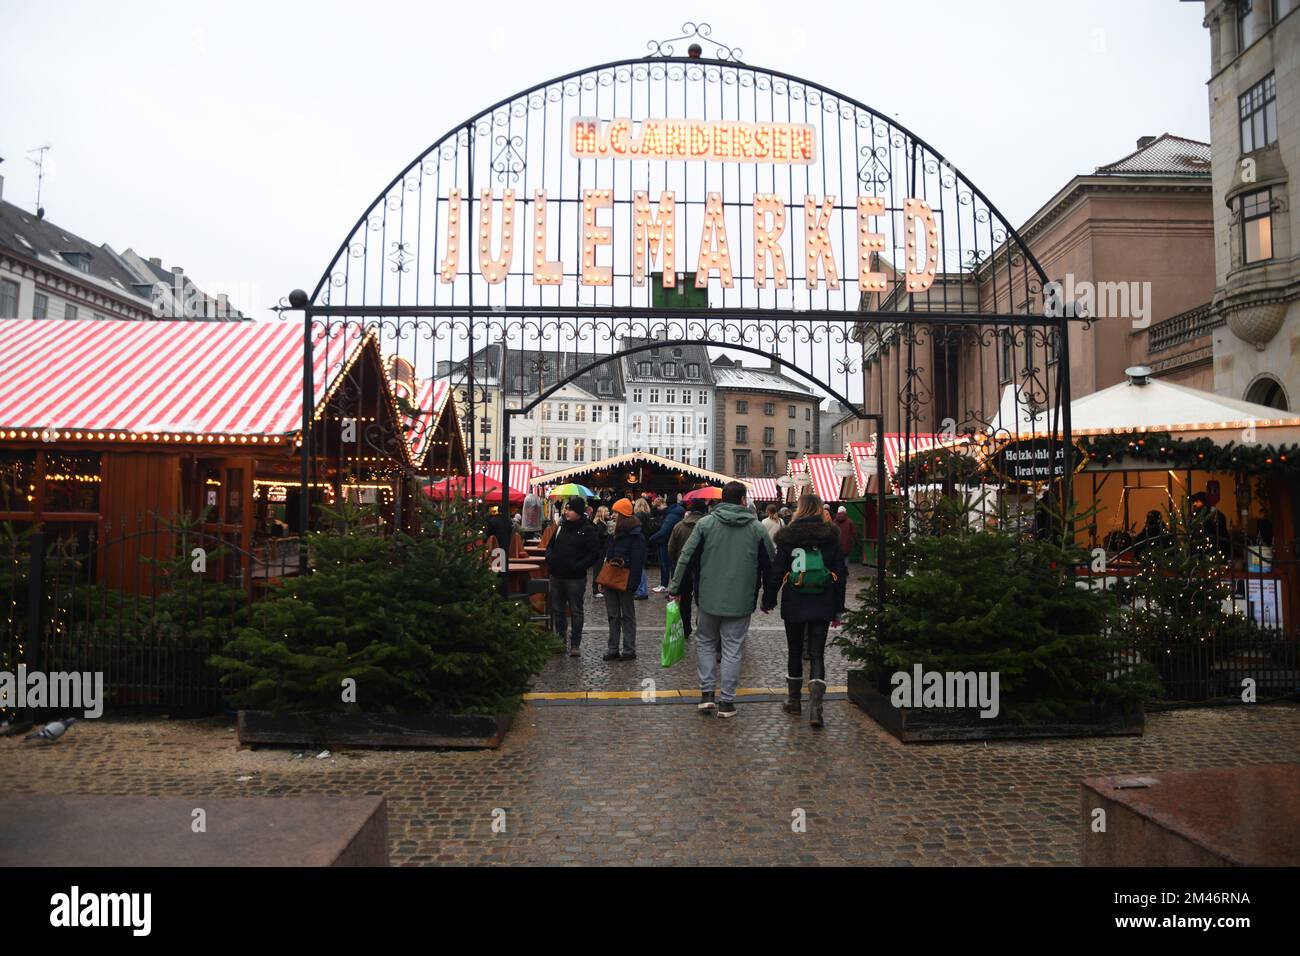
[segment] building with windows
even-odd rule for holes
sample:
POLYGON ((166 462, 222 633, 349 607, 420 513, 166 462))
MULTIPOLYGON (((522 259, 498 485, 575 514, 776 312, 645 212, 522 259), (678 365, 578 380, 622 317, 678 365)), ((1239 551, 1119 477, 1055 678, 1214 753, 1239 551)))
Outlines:
POLYGON ((1215 290, 1207 313, 1216 324, 1213 334, 1213 390, 1222 395, 1280 409, 1294 410, 1300 406, 1300 187, 1291 180, 1291 170, 1300 175, 1300 20, 1296 13, 1300 0, 1206 0, 1204 24, 1211 32, 1209 102, 1213 163, 1213 206, 1215 233, 1215 290))
POLYGON ((623 452, 644 452, 702 469, 716 468, 713 452, 714 378, 706 346, 670 342, 665 335, 658 339, 633 338, 621 340, 620 348, 648 347, 621 358, 626 394, 626 426, 623 452))
POLYGON ((821 418, 820 405, 823 397, 806 386, 782 374, 775 358, 768 368, 747 367, 724 355, 711 362, 716 394, 714 451, 715 461, 724 464, 729 472, 737 477, 778 477, 786 474, 788 462, 820 449, 821 418))
MULTIPOLYGON (((1071 179, 1017 231, 1066 300, 1077 304, 1093 321, 1070 325, 1071 394, 1075 399, 1124 381, 1126 367, 1149 364, 1157 376, 1194 388, 1211 388, 1211 337, 1216 320, 1207 307, 1213 293, 1214 237, 1209 144, 1165 133, 1139 138, 1132 153, 1071 179)), ((977 337, 921 332, 910 349, 896 327, 863 334, 866 408, 883 412, 886 432, 938 433, 985 429, 996 416, 1004 393, 1013 387, 1049 396, 1059 367, 1055 330, 1041 329, 1029 335, 985 326, 977 337), (925 370, 910 423, 901 420, 905 404, 896 399, 908 367, 925 370)), ((970 270, 940 274, 926 294, 910 295, 893 282, 889 294, 864 296, 864 307, 899 311, 989 313, 1006 311, 1009 282, 998 282, 994 270, 1008 268, 1005 247, 970 270)), ((868 440, 869 422, 844 423, 845 440, 868 440)))
MULTIPOLYGON (((527 414, 511 416, 510 459, 533 462, 548 471, 566 468, 622 453, 625 427, 624 392, 619 363, 611 360, 570 381, 527 414)), ((560 380, 592 362, 590 355, 544 350, 508 349, 497 344, 478 350, 471 382, 468 362, 439 362, 438 376, 449 378, 463 417, 467 447, 478 462, 499 461, 503 458, 504 410, 522 408, 560 380)))
POLYGON ((230 304, 225 295, 210 296, 200 290, 180 267, 164 268, 158 258, 143 258, 130 249, 120 254, 107 245, 96 245, 46 219, 41 209, 34 214, 3 200, 3 180, 0 176, 0 318, 55 319, 116 319, 139 320, 183 318, 188 319, 237 320, 247 318, 230 304))

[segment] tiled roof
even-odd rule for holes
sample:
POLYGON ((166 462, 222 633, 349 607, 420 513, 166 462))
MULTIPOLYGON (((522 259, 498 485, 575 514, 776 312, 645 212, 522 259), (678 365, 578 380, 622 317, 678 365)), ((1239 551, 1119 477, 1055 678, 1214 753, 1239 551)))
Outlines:
POLYGON ((1098 167, 1096 171, 1097 175, 1120 175, 1199 176, 1209 179, 1211 164, 1211 148, 1210 144, 1165 133, 1126 156, 1112 163, 1098 167))
POLYGON ((0 245, 23 257, 46 263, 74 275, 80 275, 99 281, 95 284, 147 310, 150 306, 150 299, 139 294, 132 286, 140 281, 108 246, 100 247, 52 223, 8 202, 0 201, 0 245), (64 254, 79 254, 88 256, 88 270, 79 269, 75 258, 67 258, 64 254))
POLYGON ((714 382, 706 347, 665 340, 657 341, 647 338, 627 338, 620 344, 627 349, 654 344, 654 346, 623 357, 623 367, 627 382, 696 386, 711 386, 714 382), (677 363, 675 374, 670 376, 664 375, 663 366, 665 362, 677 363), (686 374, 688 364, 699 365, 699 376, 691 377, 686 374), (642 374, 643 363, 649 363, 649 374, 642 374))

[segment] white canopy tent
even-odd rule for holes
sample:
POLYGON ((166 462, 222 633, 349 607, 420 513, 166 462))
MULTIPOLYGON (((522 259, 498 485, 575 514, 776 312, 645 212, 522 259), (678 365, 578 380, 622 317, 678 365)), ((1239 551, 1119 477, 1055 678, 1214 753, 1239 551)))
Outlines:
MULTIPOLYGON (((1300 441, 1300 418, 1289 412, 1155 379, 1135 369, 1128 380, 1075 400, 1071 406, 1071 429, 1074 436, 1151 432, 1169 432, 1180 438, 1210 437, 1220 443, 1256 441, 1275 445, 1300 441)), ((991 431, 1002 437, 1028 437, 1049 432, 1049 411, 1039 410, 1036 415, 1023 399, 1017 400, 1016 386, 1006 386, 991 431)), ((1052 416, 1059 432, 1059 411, 1052 416)))

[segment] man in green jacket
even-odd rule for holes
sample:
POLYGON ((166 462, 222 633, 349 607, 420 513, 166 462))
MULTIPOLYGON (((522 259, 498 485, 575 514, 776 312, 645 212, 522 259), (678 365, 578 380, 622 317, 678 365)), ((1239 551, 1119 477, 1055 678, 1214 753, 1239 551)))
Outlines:
POLYGON ((765 580, 774 554, 773 542, 754 514, 744 506, 748 487, 734 480, 723 487, 721 501, 709 515, 699 520, 679 556, 669 588, 670 601, 678 598, 685 575, 697 572, 698 589, 694 598, 698 609, 697 650, 701 696, 698 711, 725 719, 737 715, 734 700, 740 676, 742 648, 761 585, 765 580), (718 680, 716 659, 719 640, 722 648, 721 698, 718 704, 714 699, 718 680))

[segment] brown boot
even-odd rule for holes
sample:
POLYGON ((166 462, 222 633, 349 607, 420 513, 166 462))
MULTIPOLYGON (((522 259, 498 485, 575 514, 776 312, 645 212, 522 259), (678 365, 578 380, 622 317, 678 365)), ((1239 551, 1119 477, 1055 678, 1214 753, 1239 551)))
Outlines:
POLYGON ((824 726, 823 713, 823 699, 827 682, 821 679, 810 679, 809 683, 810 703, 810 725, 814 728, 820 728, 824 726))
POLYGON ((802 678, 794 678, 787 676, 788 700, 782 705, 782 710, 789 715, 801 715, 801 702, 802 678))

